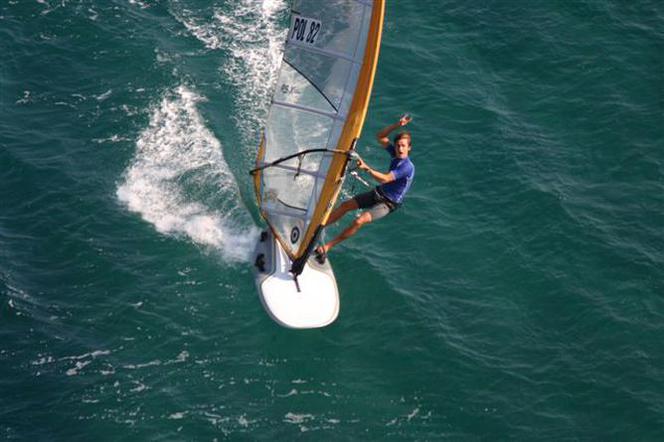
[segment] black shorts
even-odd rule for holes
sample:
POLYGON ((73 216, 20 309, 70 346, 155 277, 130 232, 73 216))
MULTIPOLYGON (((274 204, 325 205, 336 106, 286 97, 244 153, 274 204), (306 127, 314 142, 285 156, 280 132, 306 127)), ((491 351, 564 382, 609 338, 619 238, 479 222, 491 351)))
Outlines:
POLYGON ((372 220, 374 221, 387 215, 398 208, 399 206, 380 194, 376 187, 373 190, 357 195, 353 198, 360 209, 366 209, 372 216, 372 220))

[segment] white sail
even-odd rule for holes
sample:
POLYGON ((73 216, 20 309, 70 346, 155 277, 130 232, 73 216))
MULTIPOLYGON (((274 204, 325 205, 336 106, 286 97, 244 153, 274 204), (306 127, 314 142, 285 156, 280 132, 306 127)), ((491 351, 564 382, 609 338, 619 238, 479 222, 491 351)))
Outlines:
POLYGON ((352 149, 360 133, 367 107, 378 55, 384 10, 383 0, 295 0, 292 8, 291 19, 281 67, 254 172, 257 198, 262 213, 285 252, 294 260, 306 254, 315 238, 319 226, 326 220, 339 192, 348 158, 346 153, 352 149))

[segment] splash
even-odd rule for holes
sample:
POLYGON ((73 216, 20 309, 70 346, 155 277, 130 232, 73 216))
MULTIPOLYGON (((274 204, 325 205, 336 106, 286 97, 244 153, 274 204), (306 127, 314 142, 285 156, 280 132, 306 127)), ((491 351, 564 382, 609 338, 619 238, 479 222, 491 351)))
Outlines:
MULTIPOLYGON (((286 10, 286 1, 273 1, 263 1, 257 21, 252 21, 251 13, 246 1, 238 7, 236 13, 242 16, 248 16, 249 20, 243 21, 244 25, 232 30, 233 42, 230 47, 232 56, 224 67, 224 72, 233 82, 240 92, 236 98, 236 106, 241 109, 256 109, 249 113, 250 117, 244 120, 238 120, 237 123, 243 137, 248 141, 258 140, 259 130, 263 125, 267 114, 267 107, 270 100, 277 77, 281 61, 287 28, 279 25, 279 19, 286 10), (252 35, 260 35, 257 40, 252 35), (245 31, 248 26, 249 32, 245 31)), ((221 22, 229 18, 217 13, 216 18, 221 22)))
POLYGON ((241 0, 223 8, 215 8, 212 17, 195 17, 191 11, 176 12, 176 17, 187 29, 191 34, 211 50, 226 50, 228 54, 221 68, 222 72, 230 81, 237 92, 234 95, 235 105, 242 117, 236 117, 235 122, 246 145, 255 146, 259 137, 259 131, 265 120, 267 109, 281 61, 286 32, 285 19, 289 4, 284 0, 241 0))
POLYGON ((136 144, 137 150, 134 158, 117 190, 117 197, 132 211, 140 214, 144 220, 154 225, 160 233, 185 236, 197 244, 219 250, 226 259, 232 261, 248 261, 257 233, 245 209, 242 205, 237 184, 222 155, 220 143, 205 126, 196 104, 204 99, 184 86, 180 86, 174 91, 167 94, 153 111, 148 126, 141 134, 136 144))

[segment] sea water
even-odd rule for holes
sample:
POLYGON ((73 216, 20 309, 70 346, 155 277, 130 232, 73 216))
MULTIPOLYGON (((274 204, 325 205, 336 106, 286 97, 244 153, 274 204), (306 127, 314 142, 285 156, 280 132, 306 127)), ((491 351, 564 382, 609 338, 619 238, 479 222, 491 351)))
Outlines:
MULTIPOLYGON (((664 424, 664 10, 661 1, 528 1, 388 0, 383 43, 368 115, 358 151, 371 166, 382 171, 390 163, 373 136, 405 112, 412 114, 413 160, 418 172, 403 208, 358 233, 330 254, 341 296, 341 312, 335 324, 320 330, 294 331, 278 327, 261 308, 251 273, 250 251, 262 227, 249 175, 283 50, 289 6, 285 0, 3 0, 0 7, 0 440, 663 440, 664 424)), ((348 181, 343 198, 363 190, 363 185, 348 181)), ((327 234, 332 235, 351 220, 350 215, 327 234)))

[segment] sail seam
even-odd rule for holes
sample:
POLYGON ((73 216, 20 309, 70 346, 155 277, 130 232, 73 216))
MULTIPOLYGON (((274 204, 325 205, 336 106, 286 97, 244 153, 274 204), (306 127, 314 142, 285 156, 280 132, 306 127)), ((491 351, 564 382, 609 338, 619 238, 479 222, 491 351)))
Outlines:
POLYGON ((289 42, 288 45, 294 46, 301 50, 320 54, 325 55, 336 58, 342 59, 350 62, 354 64, 362 64, 362 60, 357 60, 347 55, 333 51, 318 48, 309 46, 302 44, 293 42, 289 42))
POLYGON ((265 206, 262 206, 264 212, 271 214, 280 215, 281 215, 289 217, 301 219, 307 221, 308 217, 306 215, 302 215, 281 210, 275 209, 266 208, 265 206))
POLYGON ((278 198, 277 197, 277 201, 281 204, 291 209, 297 210, 303 212, 307 213, 307 209, 291 205, 278 198))
POLYGON ((314 108, 280 101, 274 100, 273 105, 279 106, 296 109, 305 112, 312 113, 325 116, 331 118, 335 120, 344 120, 345 116, 338 114, 333 113, 319 110, 314 108))
MULTIPOLYGON (((308 170, 304 170, 300 169, 298 173, 312 176, 316 178, 325 178, 325 175, 322 175, 315 171, 308 170)), ((295 167, 278 164, 270 166, 272 167, 286 170, 298 172, 298 169, 295 167)), ((259 168, 263 166, 270 165, 270 162, 264 162, 257 165, 259 168)))
POLYGON ((300 70, 291 63, 284 57, 283 60, 285 63, 298 73, 306 80, 321 94, 334 110, 337 114, 339 112, 338 108, 332 102, 322 90, 306 75, 300 70))

